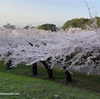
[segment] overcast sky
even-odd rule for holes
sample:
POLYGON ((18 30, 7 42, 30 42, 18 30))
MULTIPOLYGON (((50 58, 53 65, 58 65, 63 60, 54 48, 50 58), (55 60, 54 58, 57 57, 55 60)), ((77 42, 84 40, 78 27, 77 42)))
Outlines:
MULTIPOLYGON (((0 0, 0 26, 1 26, 8 23, 7 22, 11 24, 15 24, 17 26, 23 26, 30 25, 37 26, 46 23, 52 23, 58 25, 56 26, 61 26, 68 20, 75 18, 79 18, 83 17, 85 18, 89 18, 88 10, 83 0, 0 0)), ((91 9, 91 12, 94 17, 96 13, 99 17, 100 15, 100 0, 86 0, 88 4, 91 9)))

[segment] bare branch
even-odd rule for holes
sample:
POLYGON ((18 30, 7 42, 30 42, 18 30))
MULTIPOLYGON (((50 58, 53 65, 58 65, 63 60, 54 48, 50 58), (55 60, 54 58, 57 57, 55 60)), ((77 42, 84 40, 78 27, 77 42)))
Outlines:
POLYGON ((88 9, 89 14, 91 19, 93 19, 92 15, 91 14, 90 8, 87 3, 86 0, 84 0, 84 2, 86 5, 88 9))

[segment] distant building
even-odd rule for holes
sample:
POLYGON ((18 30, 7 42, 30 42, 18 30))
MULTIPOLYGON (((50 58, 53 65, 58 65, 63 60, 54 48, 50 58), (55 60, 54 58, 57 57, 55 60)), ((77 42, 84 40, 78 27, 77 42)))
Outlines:
POLYGON ((3 25, 4 28, 9 29, 15 29, 15 25, 10 25, 8 22, 7 25, 3 25))

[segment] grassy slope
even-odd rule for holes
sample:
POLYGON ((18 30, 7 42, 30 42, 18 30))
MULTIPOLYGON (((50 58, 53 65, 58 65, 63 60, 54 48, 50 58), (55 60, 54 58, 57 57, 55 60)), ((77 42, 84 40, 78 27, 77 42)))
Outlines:
POLYGON ((64 85, 49 81, 41 80, 40 79, 27 77, 15 75, 7 73, 1 72, 0 73, 0 92, 5 93, 5 92, 8 93, 12 92, 14 93, 18 93, 21 95, 15 96, 0 96, 0 99, 100 99, 99 95, 94 94, 88 91, 83 90, 76 88, 72 88, 74 87, 64 85), (58 97, 56 96, 57 94, 58 96, 58 97))
POLYGON ((100 97, 98 93, 100 92, 100 76, 94 75, 86 76, 86 74, 80 73, 75 72, 73 76, 73 78, 74 82, 70 84, 66 83, 64 71, 63 70, 55 69, 54 72, 54 79, 50 81, 48 81, 47 76, 46 70, 43 68, 39 68, 39 72, 38 77, 35 78, 31 77, 31 66, 27 67, 23 65, 20 65, 16 68, 8 70, 6 70, 6 66, 2 63, 4 62, 0 62, 0 92, 19 92, 20 94, 20 96, 8 96, 10 97, 3 96, 0 99, 24 99, 22 98, 27 99, 57 99, 57 98, 60 99, 100 99, 100 97), (83 90, 85 89, 91 90, 89 91, 83 90), (56 94, 59 96, 56 98, 55 94, 56 94), (78 87, 82 89, 80 89, 76 88, 78 87), (22 77, 20 76, 18 75, 22 75, 22 77), (96 93, 97 96, 95 96, 96 93), (10 75, 13 74, 15 75, 10 75), (60 83, 62 84, 57 84, 60 83), (94 92, 95 94, 93 94, 94 92))

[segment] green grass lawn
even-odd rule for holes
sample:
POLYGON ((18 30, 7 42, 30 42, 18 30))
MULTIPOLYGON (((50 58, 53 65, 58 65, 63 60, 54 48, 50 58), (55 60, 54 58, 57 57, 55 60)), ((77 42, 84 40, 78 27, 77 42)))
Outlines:
POLYGON ((39 73, 37 77, 32 77, 31 68, 31 66, 28 66, 28 67, 24 65, 18 65, 18 67, 8 70, 6 70, 6 65, 3 64, 3 62, 0 62, 0 93, 19 93, 19 95, 13 96, 14 95, 8 96, 4 96, 0 95, 0 99, 100 99, 100 94, 99 96, 100 88, 100 76, 98 75, 93 75, 87 76, 86 74, 82 73, 74 72, 74 75, 72 75, 73 79, 73 83, 70 83, 70 84, 66 82, 65 77, 64 71, 59 69, 54 69, 54 79, 50 80, 46 79, 48 78, 47 76, 46 69, 45 71, 44 67, 39 67, 38 70, 39 73), (86 89, 88 90, 85 90, 86 89))
POLYGON ((12 74, 1 72, 0 73, 0 92, 5 93, 11 93, 11 92, 15 93, 19 93, 19 95, 13 96, 14 95, 4 96, 0 96, 0 99, 100 99, 100 96, 96 94, 92 93, 88 91, 77 88, 76 88, 69 86, 63 85, 55 82, 42 80, 41 79, 26 77, 12 74))

